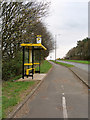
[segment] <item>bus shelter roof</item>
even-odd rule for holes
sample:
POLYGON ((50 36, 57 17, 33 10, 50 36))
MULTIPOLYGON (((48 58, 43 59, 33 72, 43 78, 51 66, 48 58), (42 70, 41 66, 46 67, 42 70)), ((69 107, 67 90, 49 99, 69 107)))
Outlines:
POLYGON ((28 43, 22 43, 21 46, 30 47, 30 48, 33 47, 39 47, 45 49, 43 50, 47 50, 47 48, 46 48, 40 43, 36 44, 28 43))

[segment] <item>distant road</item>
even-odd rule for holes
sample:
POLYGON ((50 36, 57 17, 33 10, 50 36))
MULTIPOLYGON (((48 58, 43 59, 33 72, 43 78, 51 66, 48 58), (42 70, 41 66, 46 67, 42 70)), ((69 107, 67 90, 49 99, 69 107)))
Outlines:
POLYGON ((56 61, 61 62, 73 65, 77 67, 86 71, 86 72, 90 72, 90 63, 89 65, 87 64, 77 63, 73 62, 61 61, 63 60, 58 60, 56 61), (88 68, 89 68, 89 69, 88 70, 88 68))

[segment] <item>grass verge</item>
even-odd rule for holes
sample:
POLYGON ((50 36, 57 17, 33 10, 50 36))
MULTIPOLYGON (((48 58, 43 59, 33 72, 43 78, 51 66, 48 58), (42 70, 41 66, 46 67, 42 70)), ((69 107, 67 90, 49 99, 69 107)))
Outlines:
POLYGON ((2 116, 3 118, 7 117, 8 113, 9 113, 13 110, 14 106, 15 106, 21 102, 30 92, 32 88, 33 88, 36 83, 35 81, 25 82, 9 82, 5 81, 7 82, 3 82, 2 87, 2 116))
MULTIPOLYGON (((27 81, 23 82, 12 82, 14 81, 22 77, 21 76, 20 74, 19 76, 17 76, 12 80, 3 82, 2 87, 2 118, 6 118, 10 112, 14 109, 14 107, 20 103, 29 93, 30 95, 30 91, 31 92, 34 87, 35 89, 35 87, 38 83, 37 81, 33 81, 25 82, 27 81)), ((49 61, 44 60, 41 64, 40 69, 41 73, 47 73, 52 66, 53 65, 48 62, 49 61)), ((38 69, 37 67, 36 69, 38 69)))
POLYGON ((86 64, 90 64, 90 61, 77 60, 62 60, 64 61, 73 62, 86 64))
POLYGON ((10 80, 11 82, 12 80, 12 82, 21 78, 22 76, 23 75, 19 75, 10 80))
POLYGON ((64 63, 60 62, 55 61, 57 62, 53 61, 55 60, 50 60, 53 62, 61 65, 67 67, 74 67, 74 65, 64 63))
MULTIPOLYGON (((40 68, 40 73, 47 73, 52 66, 52 64, 51 64, 46 60, 45 60, 41 63, 40 68)), ((38 67, 35 69, 38 70, 38 67)))

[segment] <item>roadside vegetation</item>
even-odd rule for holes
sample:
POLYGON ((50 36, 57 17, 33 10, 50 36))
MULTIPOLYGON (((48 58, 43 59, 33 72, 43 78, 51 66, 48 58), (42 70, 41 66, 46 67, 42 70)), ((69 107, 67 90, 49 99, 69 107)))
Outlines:
POLYGON ((64 63, 55 61, 56 60, 50 60, 53 62, 61 65, 67 67, 74 67, 74 65, 64 63))
MULTIPOLYGON (((52 69, 52 64, 50 63, 46 60, 42 60, 41 64, 40 65, 40 73, 47 73, 50 69, 51 67, 52 69)), ((35 69, 37 72, 39 69, 39 65, 37 65, 35 69)))
POLYGON ((78 46, 74 47, 67 52, 65 59, 76 60, 85 60, 90 61, 90 48, 89 50, 90 42, 90 38, 86 37, 88 38, 86 38, 82 40, 77 41, 77 45, 78 46))
POLYGON ((51 64, 46 60, 45 59, 41 65, 40 70, 41 73, 47 73, 49 71, 52 66, 52 64, 51 64))
POLYGON ((73 62, 86 64, 90 64, 90 61, 77 60, 64 60, 63 58, 63 61, 73 62))
POLYGON ((26 96, 27 95, 30 93, 31 89, 29 88, 33 88, 33 86, 37 83, 35 81, 25 82, 11 82, 5 81, 4 83, 3 81, 2 90, 2 117, 5 118, 6 118, 8 114, 12 111, 15 105, 19 104, 19 102, 21 102, 26 96))
MULTIPOLYGON (((6 118, 8 114, 12 111, 14 107, 18 104, 29 94, 30 94, 31 90, 40 82, 36 81, 32 81, 34 80, 28 82, 24 81, 26 82, 17 82, 16 80, 20 78, 22 76, 20 75, 11 80, 7 81, 3 81, 2 88, 2 117, 5 118, 6 118)), ((52 66, 47 60, 43 60, 45 61, 42 61, 41 66, 41 70, 40 68, 41 73, 47 73, 49 71, 52 66)), ((35 68, 38 69, 38 68, 39 67, 35 68)))

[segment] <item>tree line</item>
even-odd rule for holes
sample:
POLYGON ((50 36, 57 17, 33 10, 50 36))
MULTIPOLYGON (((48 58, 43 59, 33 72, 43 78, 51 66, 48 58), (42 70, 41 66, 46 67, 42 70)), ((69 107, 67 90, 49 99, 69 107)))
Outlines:
POLYGON ((47 49, 47 51, 43 51, 42 54, 41 53, 43 59, 49 55, 49 53, 53 48, 53 39, 51 34, 47 29, 46 25, 43 23, 42 19, 43 19, 48 15, 49 3, 47 2, 38 2, 35 0, 31 0, 31 1, 27 3, 23 2, 7 2, 3 1, 0 3, 1 5, 1 18, 2 28, 0 32, 1 32, 2 38, 1 36, 2 42, 2 76, 3 80, 8 80, 16 76, 21 74, 22 70, 22 65, 21 67, 22 61, 22 48, 20 45, 21 43, 25 43, 27 42, 32 43, 36 43, 36 35, 42 35, 42 43, 47 49))
POLYGON ((86 38, 82 40, 77 41, 77 46, 72 48, 73 49, 70 49, 66 55, 65 59, 78 60, 90 60, 90 48, 89 50, 90 42, 90 38, 86 37, 88 38, 86 38))

